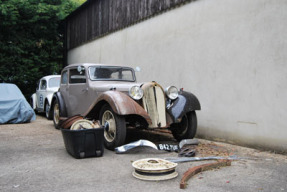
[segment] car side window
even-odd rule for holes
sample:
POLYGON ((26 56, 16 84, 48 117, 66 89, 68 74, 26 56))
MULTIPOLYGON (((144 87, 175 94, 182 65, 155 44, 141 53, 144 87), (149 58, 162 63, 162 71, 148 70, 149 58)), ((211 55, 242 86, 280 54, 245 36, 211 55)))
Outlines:
POLYGON ((68 76, 67 71, 65 71, 62 73, 61 84, 67 84, 68 76))
POLYGON ((85 69, 84 71, 84 69, 80 71, 76 69, 70 69, 69 78, 69 83, 71 84, 82 83, 86 83, 85 69))
POLYGON ((46 90, 47 86, 47 84, 46 80, 42 80, 41 83, 40 89, 42 90, 46 90))

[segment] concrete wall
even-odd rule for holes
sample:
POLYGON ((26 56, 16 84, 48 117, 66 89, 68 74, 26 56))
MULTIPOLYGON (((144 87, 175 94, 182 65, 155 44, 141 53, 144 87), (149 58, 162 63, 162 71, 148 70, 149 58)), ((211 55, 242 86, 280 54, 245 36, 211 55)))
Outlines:
POLYGON ((105 63, 122 65, 139 66, 142 70, 138 74, 138 81, 148 81, 155 80, 164 86, 175 85, 193 93, 199 98, 203 109, 197 113, 199 126, 197 136, 249 146, 263 147, 283 152, 287 152, 287 128, 286 124, 287 110, 287 24, 287 0, 198 0, 162 14, 69 51, 68 56, 68 63, 87 62, 105 63))

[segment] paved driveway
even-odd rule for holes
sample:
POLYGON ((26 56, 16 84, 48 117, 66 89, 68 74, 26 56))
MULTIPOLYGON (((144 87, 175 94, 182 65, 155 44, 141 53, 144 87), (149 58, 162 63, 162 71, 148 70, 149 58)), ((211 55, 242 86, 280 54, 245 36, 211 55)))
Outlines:
MULTIPOLYGON (((71 192, 90 191, 183 191, 252 191, 287 191, 287 156, 274 154, 236 146, 219 143, 215 143, 204 140, 199 140, 203 147, 202 154, 209 152, 214 155, 213 146, 220 147, 214 151, 219 155, 227 152, 242 157, 248 157, 248 159, 233 161, 231 166, 203 172, 194 176, 188 181, 188 185, 186 189, 179 189, 179 185, 181 178, 186 170, 191 167, 215 161, 207 161, 180 163, 176 169, 179 175, 177 178, 166 181, 155 182, 138 180, 132 176, 133 169, 131 165, 132 161, 144 158, 153 157, 177 157, 176 153, 159 151, 149 148, 138 148, 127 154, 118 155, 111 151, 105 150, 103 157, 82 159, 75 159, 66 152, 63 141, 61 131, 54 129, 52 121, 48 121, 43 117, 38 115, 37 120, 29 124, 9 125, 0 125, 0 191, 27 191, 31 192, 50 191, 67 191, 71 192)), ((142 138, 151 140, 153 142, 166 142, 173 143, 175 142, 169 134, 158 134, 134 131, 129 131, 128 142, 142 138)))

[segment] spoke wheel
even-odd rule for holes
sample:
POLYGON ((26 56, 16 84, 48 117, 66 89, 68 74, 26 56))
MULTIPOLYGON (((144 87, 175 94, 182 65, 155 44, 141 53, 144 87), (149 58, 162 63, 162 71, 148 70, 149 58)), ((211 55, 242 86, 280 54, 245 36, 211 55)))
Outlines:
POLYGON ((102 117, 102 122, 108 123, 108 130, 105 131, 104 134, 105 139, 109 142, 112 142, 116 137, 116 122, 114 116, 112 112, 107 110, 108 111, 105 111, 102 117))
POLYGON ((106 125, 106 127, 104 133, 104 142, 107 149, 114 150, 114 148, 124 144, 126 136, 126 129, 125 120, 123 116, 118 115, 114 112, 113 111, 109 105, 104 105, 101 110, 100 113, 100 120, 102 125, 106 125))
POLYGON ((54 105, 53 106, 53 122, 56 129, 59 129, 59 123, 60 113, 59 104, 57 100, 56 100, 54 105))

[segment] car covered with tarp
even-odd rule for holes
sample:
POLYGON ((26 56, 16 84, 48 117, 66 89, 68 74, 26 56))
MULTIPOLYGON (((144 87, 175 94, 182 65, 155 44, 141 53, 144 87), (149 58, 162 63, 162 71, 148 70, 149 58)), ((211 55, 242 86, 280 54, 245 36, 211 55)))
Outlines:
POLYGON ((27 123, 36 119, 36 116, 34 111, 29 104, 18 87, 14 84, 4 83, 0 83, 0 124, 10 124, 23 123, 27 123))

